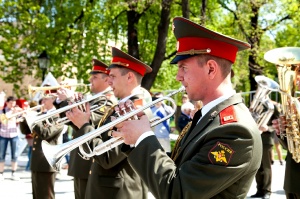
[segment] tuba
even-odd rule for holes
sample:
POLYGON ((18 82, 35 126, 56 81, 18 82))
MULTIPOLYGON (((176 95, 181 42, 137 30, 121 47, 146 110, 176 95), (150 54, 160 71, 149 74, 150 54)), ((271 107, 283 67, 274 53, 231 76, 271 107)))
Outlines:
POLYGON ((300 134, 299 130, 300 118, 300 104, 299 99, 295 97, 295 93, 298 88, 299 90, 299 82, 297 82, 297 75, 300 79, 300 73, 298 73, 300 65, 300 47, 284 47, 271 50, 265 53, 264 58, 267 61, 277 65, 278 78, 280 87, 281 100, 283 116, 281 117, 285 118, 286 124, 285 129, 280 131, 280 136, 283 140, 286 136, 288 149, 291 154, 292 154, 292 158, 298 163, 300 162, 300 134))
POLYGON ((278 91, 279 87, 278 83, 262 75, 260 75, 255 77, 255 80, 258 85, 254 98, 251 103, 249 109, 254 119, 258 126, 259 127, 266 126, 269 121, 273 115, 275 106, 274 105, 272 101, 270 100, 269 95, 272 91, 278 91))

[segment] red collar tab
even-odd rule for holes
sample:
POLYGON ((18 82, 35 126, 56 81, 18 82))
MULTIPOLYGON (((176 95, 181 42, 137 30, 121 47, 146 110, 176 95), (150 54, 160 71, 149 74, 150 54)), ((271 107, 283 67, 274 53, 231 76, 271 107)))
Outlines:
POLYGON ((178 38, 178 46, 177 53, 180 54, 184 53, 187 55, 193 55, 193 54, 189 52, 193 52, 195 54, 209 54, 218 57, 223 58, 232 62, 233 63, 235 62, 236 56, 238 49, 237 47, 228 43, 222 41, 210 39, 209 38, 189 37, 178 38), (199 53, 196 52, 198 51, 199 53))
POLYGON ((234 107, 231 105, 220 112, 220 122, 222 125, 225 124, 230 123, 237 122, 236 113, 235 115, 234 107))
POLYGON ((146 72, 146 68, 142 65, 128 60, 120 57, 113 57, 112 60, 111 64, 120 65, 120 66, 128 68, 137 72, 143 76, 146 72))
POLYGON ((106 73, 104 74, 109 74, 109 69, 108 71, 106 67, 94 65, 92 71, 106 73))

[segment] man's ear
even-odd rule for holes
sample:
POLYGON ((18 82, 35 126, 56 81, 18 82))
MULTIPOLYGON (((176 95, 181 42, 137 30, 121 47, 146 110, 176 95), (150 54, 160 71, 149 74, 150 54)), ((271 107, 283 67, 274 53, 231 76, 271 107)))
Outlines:
POLYGON ((209 75, 211 79, 213 79, 217 73, 218 69, 218 64, 213 60, 208 60, 207 63, 208 71, 208 75, 209 75))
POLYGON ((127 75, 128 82, 129 81, 133 81, 134 74, 132 72, 128 72, 127 75))

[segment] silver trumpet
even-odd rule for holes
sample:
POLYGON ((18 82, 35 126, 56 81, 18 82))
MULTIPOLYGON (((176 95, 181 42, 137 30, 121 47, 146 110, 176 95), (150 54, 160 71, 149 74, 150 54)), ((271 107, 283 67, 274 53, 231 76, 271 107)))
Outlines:
MULTIPOLYGON (((57 145, 50 145, 47 141, 43 140, 42 143, 42 148, 45 156, 48 162, 54 169, 58 170, 59 168, 60 162, 64 156, 74 149, 84 144, 100 135, 105 132, 111 129, 118 124, 132 118, 133 117, 156 104, 157 103, 166 100, 171 102, 173 108, 173 112, 166 117, 158 119, 154 117, 155 121, 151 120, 151 127, 152 127, 168 119, 175 113, 176 107, 176 102, 170 97, 178 93, 185 91, 185 87, 181 87, 181 88, 171 93, 166 96, 160 98, 139 108, 126 113, 126 114, 119 117, 115 120, 100 127, 88 133, 70 141, 63 144, 57 145)), ((82 156, 90 157, 102 154, 115 147, 123 143, 124 142, 122 138, 112 138, 107 141, 95 147, 94 151, 90 151, 90 154, 83 152, 82 156)))
POLYGON ((100 106, 100 104, 95 104, 90 107, 90 111, 93 112, 97 110, 106 105, 107 101, 107 96, 106 98, 105 94, 113 90, 110 89, 109 90, 96 94, 89 98, 73 104, 60 108, 54 111, 49 112, 46 114, 39 115, 35 117, 29 117, 31 116, 25 117, 27 123, 31 130, 38 122, 44 121, 50 126, 57 125, 61 125, 70 122, 70 121, 67 117, 59 118, 59 119, 55 121, 55 123, 49 121, 49 119, 60 114, 68 111, 72 109, 73 108, 78 107, 81 109, 85 109, 85 104, 93 100, 100 98, 101 101, 103 98, 103 102, 100 106))

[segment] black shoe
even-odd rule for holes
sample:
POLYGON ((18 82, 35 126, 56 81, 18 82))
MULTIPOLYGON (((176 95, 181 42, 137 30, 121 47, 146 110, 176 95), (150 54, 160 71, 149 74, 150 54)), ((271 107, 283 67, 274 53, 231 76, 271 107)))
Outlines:
POLYGON ((262 198, 265 199, 270 199, 270 197, 271 193, 267 193, 265 194, 264 194, 262 198))
POLYGON ((280 165, 283 165, 283 161, 280 160, 280 165))
POLYGON ((272 166, 274 163, 274 161, 272 159, 271 162, 272 166))
POLYGON ((250 198, 262 198, 266 195, 262 193, 257 193, 255 194, 250 196, 250 198))

